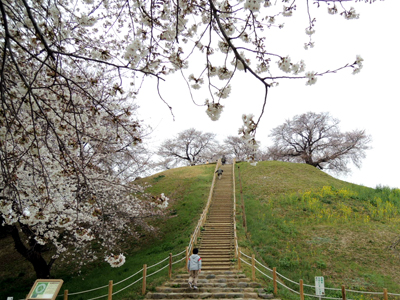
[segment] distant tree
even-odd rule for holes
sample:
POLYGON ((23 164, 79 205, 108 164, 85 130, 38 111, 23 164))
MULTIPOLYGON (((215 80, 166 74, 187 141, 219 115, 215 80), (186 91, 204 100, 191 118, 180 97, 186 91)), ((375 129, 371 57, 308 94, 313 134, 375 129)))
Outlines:
POLYGON ((254 147, 253 145, 249 144, 249 141, 239 136, 228 136, 224 141, 224 146, 229 154, 234 156, 236 159, 241 160, 245 160, 255 156, 255 155, 257 151, 254 147))
POLYGON ((218 147, 215 138, 215 134, 211 133, 204 133, 193 128, 180 132, 175 138, 166 140, 162 144, 158 150, 157 154, 166 159, 170 162, 170 158, 174 159, 176 164, 183 162, 189 165, 194 165, 200 162, 205 162, 211 158, 212 158, 218 147))
POLYGON ((348 132, 341 133, 338 126, 340 121, 330 116, 329 113, 318 113, 309 112, 304 114, 295 116, 292 120, 287 120, 284 124, 277 127, 272 130, 270 135, 273 139, 274 145, 268 148, 268 154, 270 159, 296 162, 303 162, 320 169, 329 170, 339 173, 346 173, 350 171, 347 166, 350 161, 360 168, 362 158, 365 158, 365 151, 370 148, 368 145, 371 141, 370 136, 365 133, 365 130, 355 130, 348 132))

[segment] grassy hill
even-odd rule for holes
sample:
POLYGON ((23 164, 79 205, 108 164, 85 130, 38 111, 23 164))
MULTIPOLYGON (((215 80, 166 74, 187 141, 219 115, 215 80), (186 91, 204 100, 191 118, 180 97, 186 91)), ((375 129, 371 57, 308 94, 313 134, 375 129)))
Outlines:
MULTIPOLYGON (((262 261, 269 267, 277 267, 278 271, 294 281, 301 279, 312 285, 315 276, 325 276, 326 286, 337 287, 344 283, 347 288, 376 291, 388 288, 389 292, 400 292, 400 257, 396 249, 389 248, 400 235, 400 190, 391 190, 386 188, 372 189, 347 183, 336 179, 308 165, 279 162, 260 162, 255 166, 245 163, 237 163, 236 176, 238 215, 239 245, 245 252, 255 253, 258 260, 262 261), (247 219, 247 228, 243 227, 241 209, 241 188, 247 219)), ((109 279, 117 281, 125 278, 137 271, 145 264, 151 265, 173 253, 181 252, 187 245, 191 234, 207 199, 215 165, 206 165, 173 169, 139 180, 142 184, 150 185, 145 191, 156 196, 163 193, 171 199, 167 215, 163 218, 151 220, 151 224, 159 229, 151 233, 143 231, 140 239, 129 241, 126 248, 127 263, 117 270, 102 261, 85 267, 80 275, 62 264, 52 272, 53 277, 64 279, 63 289, 67 289, 71 292, 85 290, 108 284, 109 279)), ((12 295, 16 299, 22 299, 29 290, 35 279, 29 265, 12 252, 11 239, 7 237, 0 239, 0 300, 12 295)), ((140 284, 119 294, 114 299, 140 299, 140 284)), ((149 279, 149 291, 166 279, 167 272, 162 271, 149 279)), ((78 296, 69 299, 87 299, 78 296)))
MULTIPOLYGON (((247 237, 241 239, 240 246, 256 252, 257 259, 263 261, 270 268, 277 267, 278 272, 298 283, 301 278, 306 283, 314 285, 314 276, 324 276, 326 286, 338 288, 343 284, 346 289, 376 291, 382 292, 384 287, 393 293, 400 293, 400 251, 390 248, 400 236, 400 189, 381 188, 373 189, 347 183, 336 179, 308 165, 278 162, 262 162, 253 167, 247 163, 240 163, 237 174, 237 198, 240 205, 240 180, 242 185, 247 221, 247 232, 243 226, 239 216, 240 232, 247 237)), ((348 297, 359 298, 361 295, 354 294, 348 297)))

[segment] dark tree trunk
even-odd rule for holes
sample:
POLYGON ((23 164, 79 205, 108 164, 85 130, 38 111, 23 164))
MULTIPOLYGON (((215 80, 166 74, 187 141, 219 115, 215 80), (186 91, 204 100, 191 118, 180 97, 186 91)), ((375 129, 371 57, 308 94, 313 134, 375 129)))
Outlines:
POLYGON ((18 227, 15 225, 12 226, 8 226, 14 241, 15 247, 18 253, 19 253, 31 263, 36 273, 36 277, 39 279, 43 279, 50 278, 51 263, 47 264, 45 260, 42 255, 43 246, 33 242, 31 238, 32 244, 28 249, 21 240, 19 233, 18 227))

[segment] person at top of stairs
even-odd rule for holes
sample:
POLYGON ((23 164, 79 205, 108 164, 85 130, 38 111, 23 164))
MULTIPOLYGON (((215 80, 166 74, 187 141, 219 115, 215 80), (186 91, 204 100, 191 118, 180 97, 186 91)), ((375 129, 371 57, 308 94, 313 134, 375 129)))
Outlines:
POLYGON ((226 162, 226 158, 224 154, 221 159, 222 166, 223 164, 224 166, 226 162))
POLYGON ((189 257, 188 264, 188 271, 190 275, 189 278, 188 283, 190 287, 190 288, 197 289, 197 282, 198 276, 201 271, 201 269, 202 263, 201 258, 198 254, 198 250, 199 249, 195 248, 193 250, 193 254, 189 257))

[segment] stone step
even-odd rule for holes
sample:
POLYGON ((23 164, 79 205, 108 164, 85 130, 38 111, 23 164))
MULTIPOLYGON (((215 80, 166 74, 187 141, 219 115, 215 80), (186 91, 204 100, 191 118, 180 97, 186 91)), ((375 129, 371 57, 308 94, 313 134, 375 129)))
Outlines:
POLYGON ((230 252, 234 246, 232 245, 222 245, 204 244, 200 244, 198 248, 201 250, 201 256, 205 254, 210 251, 217 250, 220 252, 221 251, 228 254, 232 253, 230 252))
POLYGON ((198 290, 192 290, 188 288, 188 291, 185 293, 167 293, 149 292, 146 297, 148 299, 183 299, 187 298, 192 299, 207 299, 212 298, 219 299, 223 299, 230 298, 228 299, 236 298, 234 299, 241 298, 246 298, 244 299, 252 298, 258 298, 258 294, 255 292, 236 292, 216 293, 202 292, 198 292, 198 290))
MULTIPOLYGON (((232 287, 206 287, 202 285, 198 284, 197 286, 198 288, 197 292, 202 292, 217 293, 241 292, 255 292, 254 288, 232 287)), ((182 285, 182 287, 173 288, 169 287, 156 287, 156 291, 158 292, 165 293, 173 293, 171 292, 178 293, 187 292, 187 290, 191 288, 189 287, 187 283, 186 285, 182 285)))
MULTIPOLYGON (((223 271, 217 272, 219 271, 211 272, 201 272, 199 275, 199 279, 204 279, 227 278, 247 278, 246 275, 241 272, 237 270, 233 270, 229 271, 223 271)), ((187 278, 189 277, 189 273, 185 272, 185 273, 178 274, 174 277, 176 278, 187 278)))
POLYGON ((202 257, 204 257, 204 259, 202 260, 207 261, 211 260, 226 261, 231 261, 232 258, 233 260, 233 256, 229 255, 225 256, 217 255, 207 255, 202 257))
MULTIPOLYGON (((249 278, 219 278, 215 277, 217 278, 207 279, 203 279, 199 278, 198 281, 198 286, 219 287, 259 287, 258 285, 249 283, 251 282, 249 278)), ((184 278, 176 278, 172 281, 168 282, 165 284, 166 286, 171 285, 178 285, 187 284, 188 280, 188 276, 184 278)))
POLYGON ((233 228, 228 228, 224 229, 212 230, 207 230, 203 231, 201 235, 216 235, 214 236, 223 235, 233 235, 233 228))
POLYGON ((221 246, 233 246, 233 240, 231 241, 224 241, 209 239, 207 239, 203 237, 200 243, 201 246, 208 246, 212 245, 221 246))
POLYGON ((212 248, 214 249, 204 249, 204 252, 200 247, 199 251, 199 255, 201 256, 205 254, 215 253, 224 254, 226 253, 226 250, 222 249, 221 250, 217 248, 218 249, 212 248))
POLYGON ((230 248, 234 247, 233 242, 229 243, 223 243, 218 241, 208 240, 204 240, 199 244, 199 248, 208 250, 217 248, 220 249, 224 248, 223 249, 230 248))

